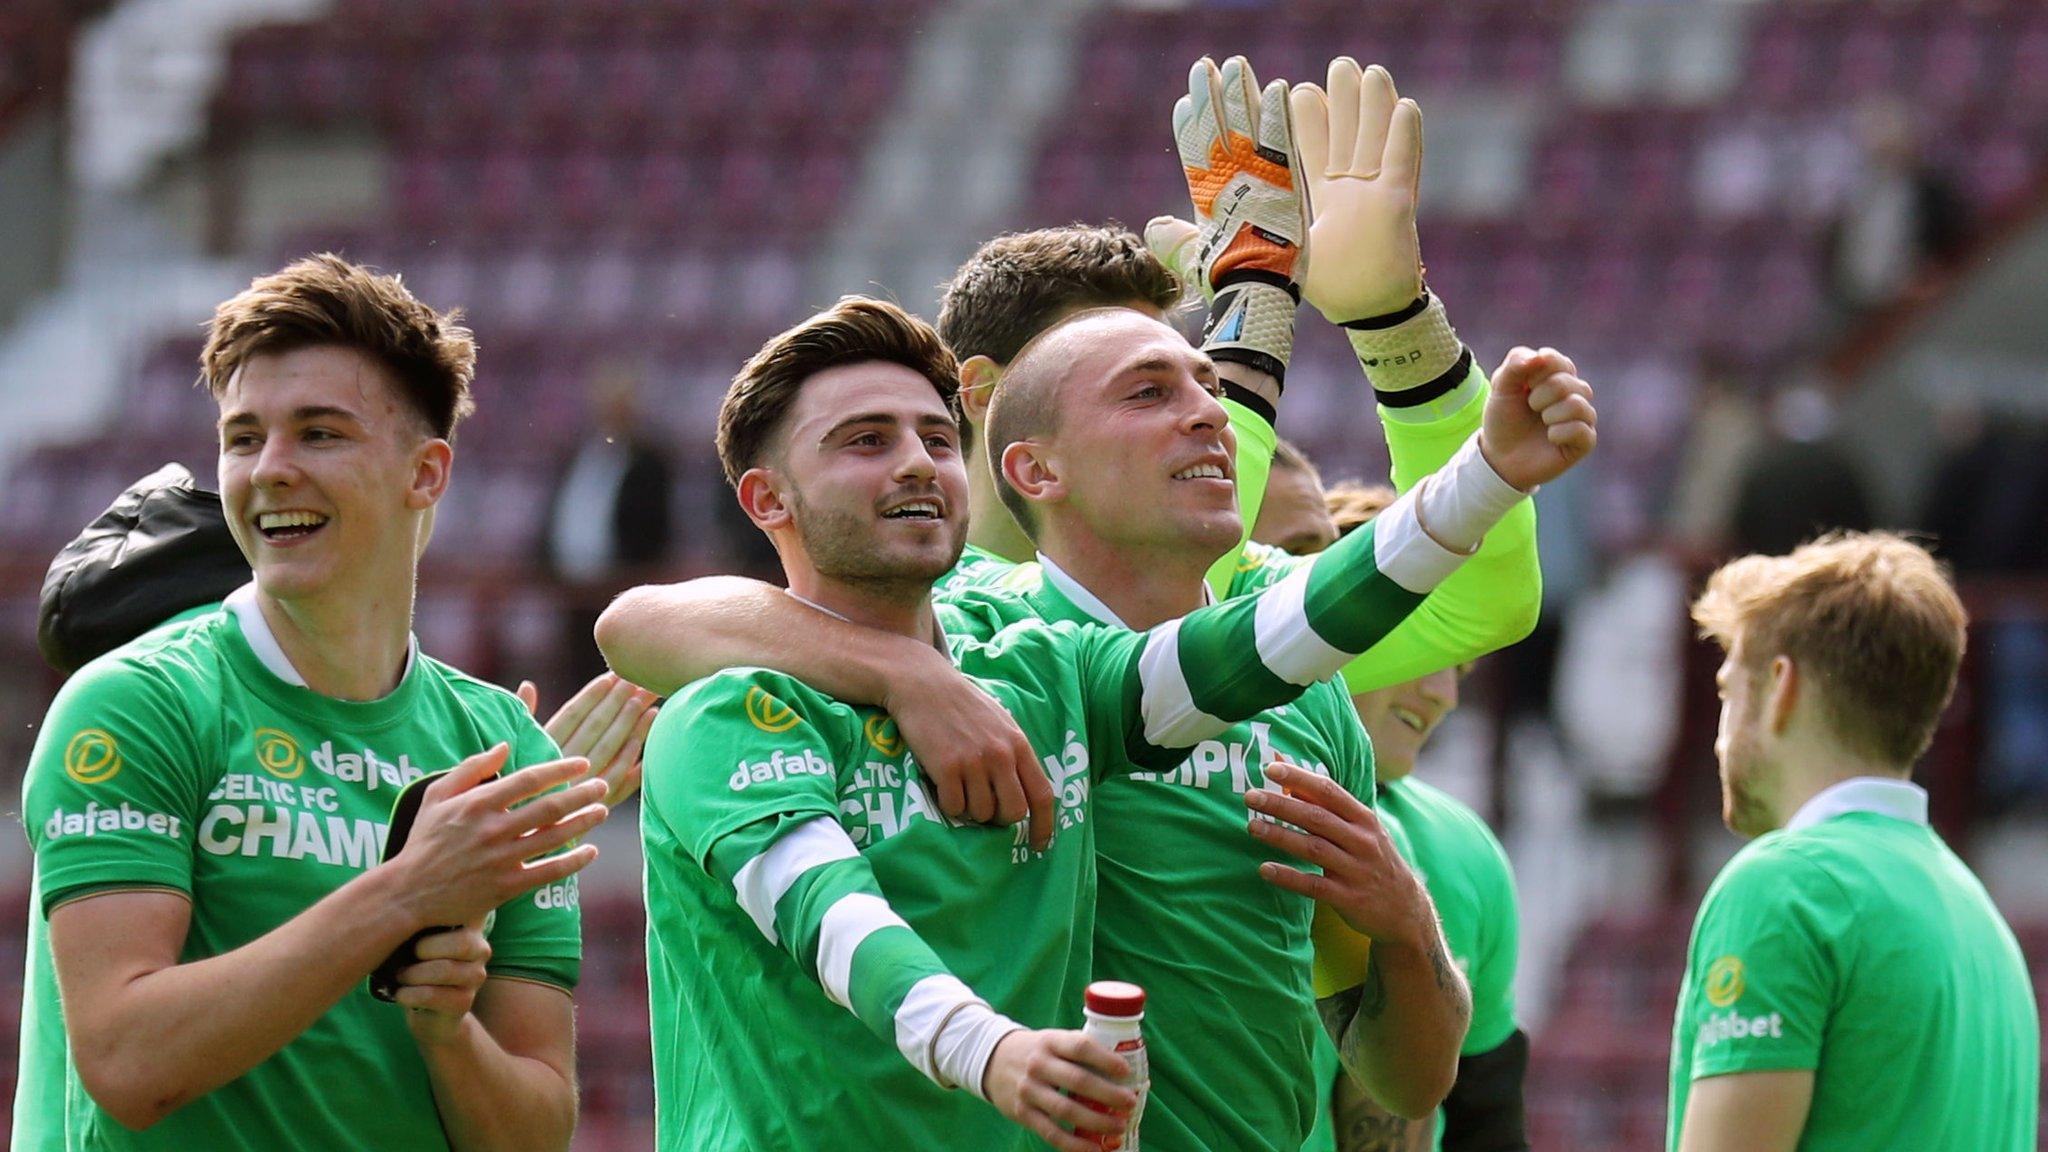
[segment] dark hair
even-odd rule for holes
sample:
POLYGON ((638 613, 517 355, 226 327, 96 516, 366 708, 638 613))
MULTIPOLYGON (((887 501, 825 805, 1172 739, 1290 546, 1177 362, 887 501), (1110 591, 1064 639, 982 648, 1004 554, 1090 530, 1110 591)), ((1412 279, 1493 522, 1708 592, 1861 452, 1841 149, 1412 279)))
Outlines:
POLYGON ((436 437, 447 438, 474 407, 470 391, 477 349, 471 332, 459 324, 460 310, 439 313, 413 296, 396 275, 383 275, 328 252, 307 257, 253 281, 247 289, 216 307, 201 356, 202 380, 218 400, 236 371, 252 357, 322 345, 357 349, 383 364, 436 437))
POLYGON ((1076 225, 1003 235, 982 245, 957 271, 945 288, 937 330, 962 360, 981 355, 1007 365, 1025 344, 1065 314, 1078 309, 1146 302, 1166 312, 1178 304, 1183 290, 1178 278, 1147 249, 1141 238, 1120 227, 1076 225))
POLYGON ((771 338, 739 371, 719 407, 716 447, 726 477, 736 488, 741 476, 759 463, 804 384, 811 377, 834 366, 871 361, 895 363, 910 368, 928 380, 957 418, 958 362, 931 326, 892 303, 865 297, 847 295, 834 306, 771 338))

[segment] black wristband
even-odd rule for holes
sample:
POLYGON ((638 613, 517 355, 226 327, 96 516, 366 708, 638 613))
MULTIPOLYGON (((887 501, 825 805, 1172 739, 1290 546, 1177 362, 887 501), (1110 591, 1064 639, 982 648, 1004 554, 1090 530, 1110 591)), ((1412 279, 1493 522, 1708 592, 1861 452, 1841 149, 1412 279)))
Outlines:
POLYGON ((1397 312, 1345 322, 1339 325, 1344 329, 1364 331, 1382 330, 1396 326, 1421 314, 1429 305, 1431 298, 1426 288, 1419 298, 1397 312))
POLYGON ((1437 378, 1417 387, 1394 392, 1375 390, 1375 397, 1378 403, 1389 408, 1405 408, 1419 406, 1438 399, 1452 391, 1466 378, 1472 368, 1473 358, 1470 348, 1465 348, 1453 366, 1437 378))
POLYGON ((1221 297, 1228 288, 1244 283, 1259 283, 1284 290, 1298 305, 1301 297, 1300 286, 1290 278, 1279 274, 1257 269, 1243 269, 1227 273, 1212 285, 1215 296, 1221 297))

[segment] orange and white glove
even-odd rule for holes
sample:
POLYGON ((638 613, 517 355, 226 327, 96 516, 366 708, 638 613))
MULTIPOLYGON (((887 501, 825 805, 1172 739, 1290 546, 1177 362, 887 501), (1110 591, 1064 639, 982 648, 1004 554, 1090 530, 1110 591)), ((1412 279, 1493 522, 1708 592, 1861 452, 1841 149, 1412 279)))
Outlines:
POLYGON ((1217 361, 1242 363, 1282 381, 1292 351, 1295 316, 1307 267, 1308 205, 1299 181, 1287 83, 1277 80, 1261 90, 1247 61, 1233 56, 1219 68, 1206 56, 1191 69, 1188 95, 1177 101, 1172 118, 1177 146, 1196 216, 1193 223, 1164 216, 1146 226, 1147 245, 1186 282, 1198 284, 1211 305, 1202 348, 1217 361))
POLYGON ((1389 72, 1377 65, 1361 69, 1352 58, 1340 57, 1329 64, 1326 90, 1310 83, 1295 85, 1290 100, 1306 186, 1315 210, 1310 240, 1317 257, 1303 284, 1303 296, 1330 320, 1344 328, 1382 404, 1394 409, 1419 407, 1441 399, 1467 380, 1470 357, 1448 322, 1442 304, 1425 290, 1416 221, 1423 150, 1422 115, 1414 100, 1399 97, 1389 72))

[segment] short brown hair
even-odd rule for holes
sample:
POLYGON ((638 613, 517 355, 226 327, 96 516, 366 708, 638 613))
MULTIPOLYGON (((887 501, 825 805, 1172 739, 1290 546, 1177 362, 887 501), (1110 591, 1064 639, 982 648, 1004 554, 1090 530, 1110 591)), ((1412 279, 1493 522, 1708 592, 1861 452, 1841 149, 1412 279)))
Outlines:
POLYGON ((957 420, 958 362, 931 326, 892 303, 862 296, 845 296, 832 307, 771 338, 737 373, 720 407, 716 437, 717 451, 727 480, 737 488, 741 476, 760 462, 807 379, 832 367, 870 361, 897 363, 917 372, 930 382, 957 420))
POLYGON ((1330 487, 1325 494, 1325 504, 1340 537, 1346 535, 1369 522, 1398 498, 1393 489, 1384 485, 1366 485, 1352 480, 1330 487))
POLYGON ((1781 557, 1753 555, 1734 560, 1714 572, 1691 613, 1702 634, 1730 651, 1740 638, 1747 666, 1757 669, 1782 653, 1812 677, 1825 713, 1843 744, 1889 764, 1909 765, 1925 751, 1953 691, 1966 640, 1967 615, 1944 569, 1924 547, 1892 533, 1830 533, 1781 557))
POLYGON ((962 360, 981 355, 1006 366, 1026 343, 1071 310, 1142 302, 1170 312, 1182 298, 1180 279, 1148 250, 1142 239, 1119 226, 1073 225, 1004 235, 985 243, 961 266, 945 288, 937 330, 962 360))
POLYGON ((460 324, 460 309, 439 313, 413 296, 396 275, 383 275, 328 252, 301 259, 271 274, 255 279, 247 289, 216 307, 201 356, 202 380, 218 401, 234 375, 252 357, 318 346, 351 347, 375 359, 391 372, 403 393, 437 438, 451 438, 457 424, 475 409, 470 392, 477 348, 471 331, 460 324))

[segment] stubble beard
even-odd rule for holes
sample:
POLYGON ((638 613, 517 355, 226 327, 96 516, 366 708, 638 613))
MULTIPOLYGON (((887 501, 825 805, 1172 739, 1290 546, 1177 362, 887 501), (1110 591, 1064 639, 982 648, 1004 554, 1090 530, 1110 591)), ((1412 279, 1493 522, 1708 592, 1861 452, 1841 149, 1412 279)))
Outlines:
POLYGON ((964 529, 954 520, 943 525, 949 535, 948 546, 936 552, 922 549, 892 555, 865 514, 814 506, 797 496, 792 498, 795 525, 812 564, 820 575, 842 583, 863 586, 894 599, 914 600, 928 595, 933 585, 956 565, 964 539, 964 529))

